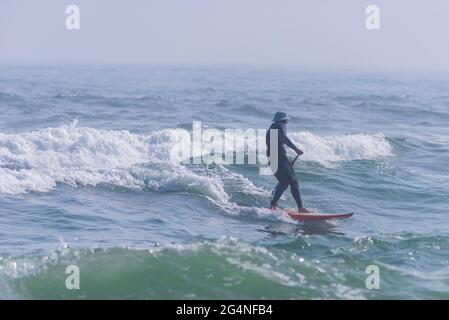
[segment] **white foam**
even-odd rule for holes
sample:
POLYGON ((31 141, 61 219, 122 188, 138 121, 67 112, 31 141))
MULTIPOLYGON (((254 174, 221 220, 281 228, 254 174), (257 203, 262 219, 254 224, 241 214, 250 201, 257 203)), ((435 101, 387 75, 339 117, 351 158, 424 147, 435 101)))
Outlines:
POLYGON ((271 191, 262 188, 257 186, 251 181, 247 178, 240 174, 233 172, 226 168, 222 164, 217 166, 218 175, 228 188, 232 189, 235 192, 240 192, 249 195, 265 197, 270 197, 271 191))
POLYGON ((57 183, 64 183, 73 186, 95 186, 99 184, 110 184, 131 188, 142 188, 146 186, 156 190, 194 192, 222 201, 227 201, 229 197, 224 190, 220 177, 197 174, 180 164, 169 162, 171 146, 177 142, 178 129, 158 131, 148 135, 139 135, 124 131, 101 130, 85 127, 78 127, 75 121, 74 124, 22 133, 0 134, 0 194, 18 194, 31 191, 45 192, 53 189, 57 183))
POLYGON ((219 177, 213 175, 209 176, 196 174, 187 168, 178 164, 169 163, 165 163, 157 166, 153 165, 144 167, 136 167, 131 169, 133 176, 136 177, 137 181, 147 181, 146 186, 155 191, 167 192, 192 193, 200 194, 223 203, 229 200, 229 195, 225 192, 223 183, 219 177))
POLYGON ((334 136, 318 136, 308 132, 291 133, 291 139, 304 151, 304 155, 299 158, 304 161, 313 161, 318 162, 326 166, 336 162, 356 160, 367 160, 391 156, 392 154, 392 147, 382 134, 373 134, 375 135, 363 134, 340 135, 334 136))
MULTIPOLYGON (((247 178, 234 172, 222 165, 210 166, 187 166, 170 161, 170 153, 184 131, 180 129, 169 129, 153 132, 147 135, 134 134, 128 131, 101 130, 87 127, 78 127, 76 120, 73 124, 37 130, 32 132, 0 134, 0 194, 13 195, 32 191, 45 192, 52 190, 59 182, 73 186, 96 186, 100 184, 109 184, 129 188, 149 188, 156 191, 163 191, 198 193, 222 203, 228 203, 230 198, 225 189, 250 195, 269 197, 269 191, 256 186, 247 178)), ((391 146, 382 135, 367 135, 361 134, 330 137, 321 137, 305 132, 291 134, 293 139, 305 150, 304 160, 325 163, 358 159, 369 159, 391 155, 391 146)))

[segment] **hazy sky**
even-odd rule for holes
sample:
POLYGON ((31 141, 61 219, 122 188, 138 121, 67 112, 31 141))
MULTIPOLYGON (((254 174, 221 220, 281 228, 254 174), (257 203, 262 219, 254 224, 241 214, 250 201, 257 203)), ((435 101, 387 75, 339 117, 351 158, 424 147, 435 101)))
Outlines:
POLYGON ((326 67, 352 66, 370 68, 442 69, 449 70, 449 0, 339 0, 115 0, 0 0, 0 63, 50 63, 55 62, 88 63, 92 62, 115 63, 180 64, 208 65, 212 64, 307 65, 326 67), (81 30, 70 31, 65 28, 65 7, 70 4, 78 5, 81 12, 81 30), (373 3, 380 7, 381 30, 370 31, 365 28, 366 7, 373 3))

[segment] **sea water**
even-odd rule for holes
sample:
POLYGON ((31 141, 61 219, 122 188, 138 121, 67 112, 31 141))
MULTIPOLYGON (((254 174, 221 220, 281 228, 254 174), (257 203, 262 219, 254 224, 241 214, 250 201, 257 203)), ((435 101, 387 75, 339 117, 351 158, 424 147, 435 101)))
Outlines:
MULTIPOLYGON (((1 66, 0 76, 0 299, 121 298, 130 299, 257 299, 261 298, 316 299, 449 298, 449 74, 426 74, 314 70, 296 68, 101 66, 1 66), (204 128, 229 129, 267 129, 274 113, 279 110, 289 112, 288 136, 305 152, 295 165, 305 206, 321 212, 354 212, 354 216, 346 220, 317 223, 301 223, 266 209, 276 180, 271 175, 260 175, 258 164, 188 164, 171 161, 170 153, 181 130, 192 130, 192 121, 200 121, 204 128), (78 266, 80 289, 70 290, 66 286, 67 266, 78 266), (379 287, 367 286, 370 265, 378 267, 379 287)), ((283 207, 295 207, 288 190, 279 204, 283 207)))

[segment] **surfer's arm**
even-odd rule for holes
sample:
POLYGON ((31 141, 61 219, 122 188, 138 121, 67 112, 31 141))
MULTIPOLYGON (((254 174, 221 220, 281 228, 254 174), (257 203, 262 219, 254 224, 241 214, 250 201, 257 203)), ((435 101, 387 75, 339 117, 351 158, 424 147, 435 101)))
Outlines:
POLYGON ((285 130, 281 125, 280 128, 280 138, 283 143, 292 149, 298 154, 302 154, 303 153, 287 136, 285 132, 285 130))

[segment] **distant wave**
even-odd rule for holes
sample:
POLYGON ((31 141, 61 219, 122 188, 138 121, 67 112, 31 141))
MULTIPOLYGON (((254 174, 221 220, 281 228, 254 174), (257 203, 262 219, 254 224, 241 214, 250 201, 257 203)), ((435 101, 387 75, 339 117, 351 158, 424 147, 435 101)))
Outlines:
MULTIPOLYGON (((227 186, 241 189, 244 194, 264 194, 268 191, 255 186, 251 181, 221 165, 211 168, 204 166, 186 166, 179 163, 170 162, 170 151, 179 138, 182 129, 169 129, 153 132, 147 135, 134 134, 126 131, 102 130, 79 126, 75 123, 21 133, 0 133, 0 194, 18 194, 32 191, 45 192, 52 190, 58 182, 74 186, 96 186, 100 184, 107 184, 136 189, 148 188, 155 191, 196 193, 224 203, 230 198, 225 190, 227 186)), ((371 159, 392 155, 392 148, 383 135, 370 135, 362 134, 320 137, 307 132, 292 133, 292 138, 306 151, 302 160, 319 162, 325 165, 334 162, 361 159, 371 159)))
MULTIPOLYGON (((123 100, 124 103, 130 101, 147 101, 160 100, 164 97, 157 95, 150 95, 128 96, 110 96, 98 94, 79 92, 70 92, 68 93, 62 93, 51 96, 55 99, 87 99, 110 100, 123 100)), ((1 99, 1 94, 0 97, 1 99)))

